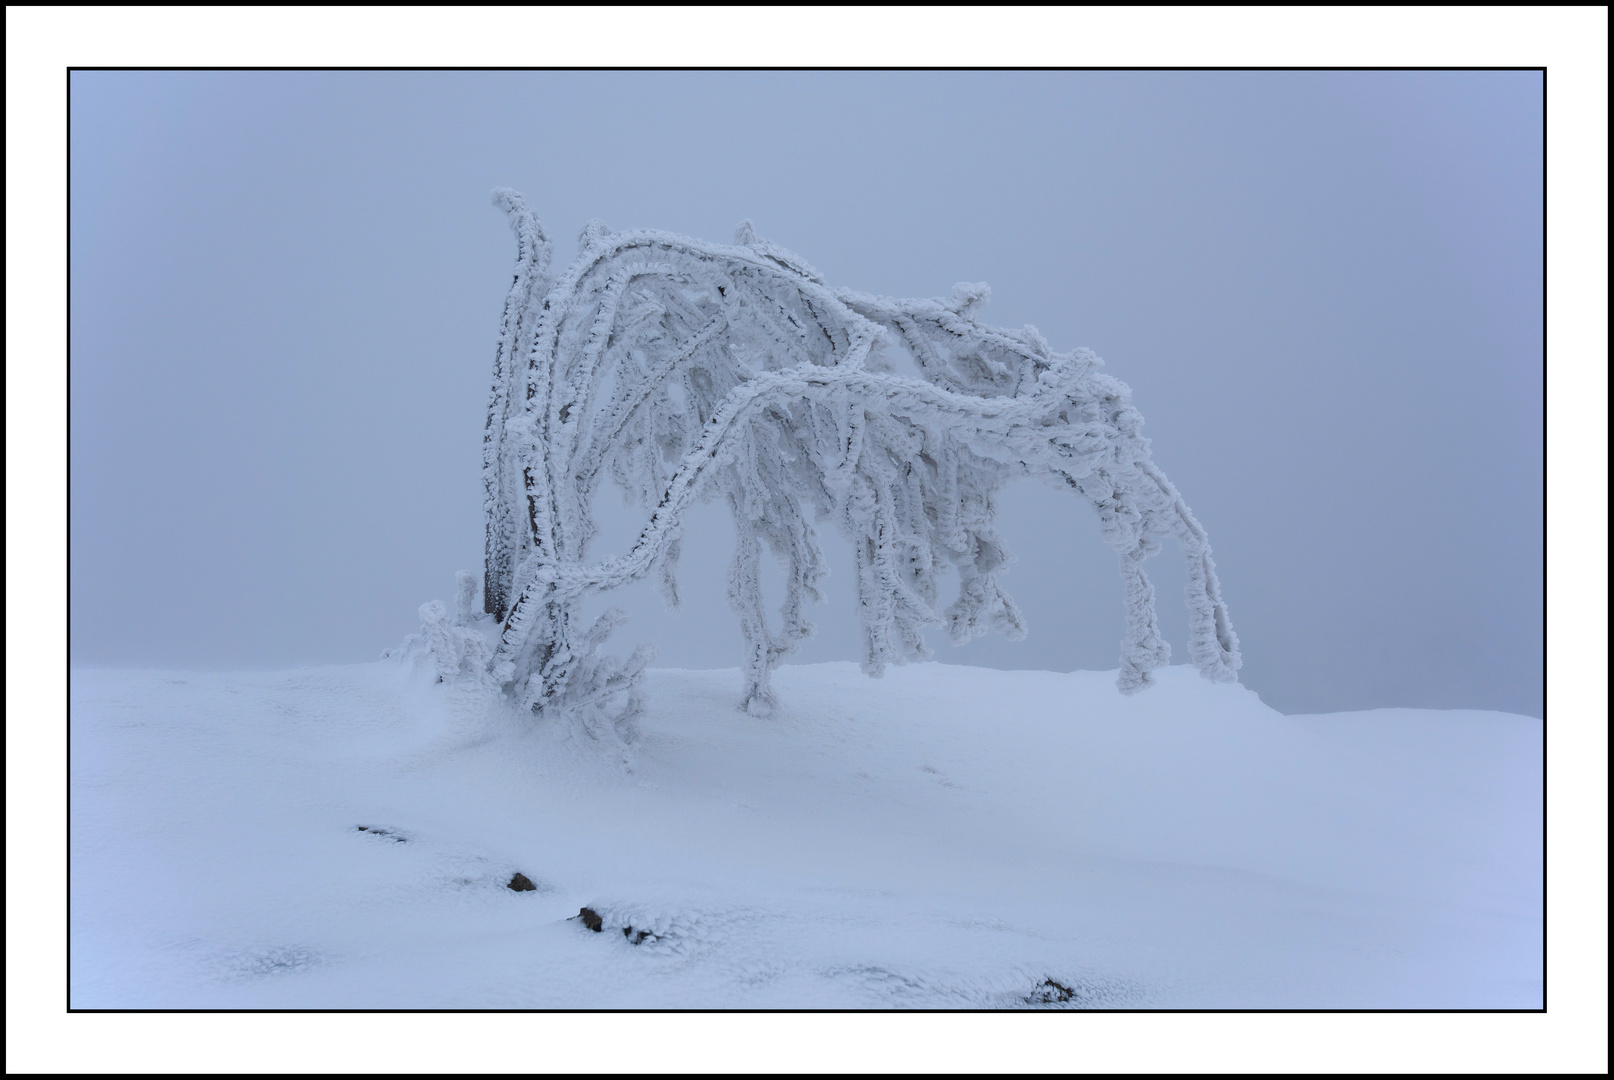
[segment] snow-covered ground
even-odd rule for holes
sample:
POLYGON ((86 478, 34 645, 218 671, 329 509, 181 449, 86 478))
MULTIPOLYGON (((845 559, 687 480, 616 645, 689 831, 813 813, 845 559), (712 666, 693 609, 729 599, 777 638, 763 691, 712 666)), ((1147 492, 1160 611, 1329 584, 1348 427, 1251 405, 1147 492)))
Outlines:
POLYGON ((523 723, 466 687, 434 685, 395 663, 250 674, 76 671, 71 682, 71 1003, 74 1007, 999 1008, 1540 1008, 1543 994, 1542 722, 1495 712, 1398 710, 1285 718, 1240 686, 1209 683, 1184 666, 1161 670, 1159 686, 1131 698, 1116 693, 1113 673, 1010 672, 925 663, 867 680, 852 663, 782 667, 775 678, 782 707, 766 720, 738 711, 738 671, 651 670, 641 739, 626 767, 598 747, 523 723), (585 905, 601 915, 602 933, 575 917, 585 905), (537 888, 506 888, 518 871, 537 888))

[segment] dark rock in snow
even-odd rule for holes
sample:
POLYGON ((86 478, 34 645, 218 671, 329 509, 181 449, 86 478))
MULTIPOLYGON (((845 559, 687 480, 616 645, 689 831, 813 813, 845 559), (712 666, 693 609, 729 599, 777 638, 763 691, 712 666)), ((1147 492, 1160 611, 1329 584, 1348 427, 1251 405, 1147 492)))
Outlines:
MULTIPOLYGON (((603 933, 604 925, 602 916, 592 908, 582 907, 575 918, 580 918, 588 929, 596 933, 603 933)), ((623 936, 631 943, 637 945, 647 940, 658 940, 659 936, 648 930, 636 930, 631 926, 625 926, 621 928, 623 936)))
POLYGON ((1033 992, 1028 999, 1029 1003, 1040 1004, 1064 1003, 1071 1001, 1076 995, 1075 990, 1050 978, 1044 980, 1033 992))
POLYGON ((387 838, 397 843, 406 843, 407 838, 389 829, 356 825, 356 831, 367 833, 374 836, 387 838))
POLYGON ((506 887, 513 891, 535 891, 537 887, 530 879, 520 872, 516 872, 506 887))

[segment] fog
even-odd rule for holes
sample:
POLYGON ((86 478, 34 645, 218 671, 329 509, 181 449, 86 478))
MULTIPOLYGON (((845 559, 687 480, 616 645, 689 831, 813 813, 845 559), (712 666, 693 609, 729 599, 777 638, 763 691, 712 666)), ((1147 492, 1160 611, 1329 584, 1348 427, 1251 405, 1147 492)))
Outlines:
MULTIPOLYGON (((516 187, 546 222, 563 265, 585 219, 727 241, 739 219, 813 263, 829 284, 896 296, 945 296, 957 280, 991 283, 990 322, 1036 325, 1056 349, 1091 347, 1133 391, 1156 457, 1207 529, 1245 661, 1241 680, 1286 714, 1395 706, 1497 709, 1543 715, 1543 82, 1539 72, 1367 72, 523 73, 75 72, 70 79, 70 660, 75 667, 258 668, 371 660, 415 630, 420 602, 451 597, 455 570, 481 568, 481 437, 494 347, 515 244, 489 190, 516 187)), ((1047 487, 1022 482, 1004 496, 1002 531, 1017 560, 1003 581, 1030 623, 1026 641, 930 639, 940 662, 1060 670, 1115 668, 1123 629, 1119 571, 1090 508, 1047 487)), ((606 648, 656 641, 660 666, 732 667, 741 661, 740 630, 722 595, 734 530, 717 503, 700 509, 685 531, 681 613, 668 614, 647 584, 607 597, 632 616, 606 648)), ((858 659, 850 551, 826 531, 833 578, 798 662, 858 659)), ((1188 660, 1182 572, 1172 544, 1149 565, 1176 662, 1188 660)), ((637 524, 608 490, 600 503, 607 555, 637 524)))

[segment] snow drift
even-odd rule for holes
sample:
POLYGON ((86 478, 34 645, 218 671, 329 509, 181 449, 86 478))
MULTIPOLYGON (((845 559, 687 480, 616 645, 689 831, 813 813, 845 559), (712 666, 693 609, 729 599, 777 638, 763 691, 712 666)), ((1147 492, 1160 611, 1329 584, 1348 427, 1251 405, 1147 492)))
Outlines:
POLYGON ((73 1007, 308 1008, 894 1008, 1537 1008, 1543 1004, 1542 722, 1491 712, 1395 710, 1285 718, 1239 685, 1207 683, 1186 666, 1162 669, 1152 695, 1117 696, 1112 673, 1009 672, 921 663, 868 682, 851 663, 780 668, 781 706, 765 720, 734 708, 735 671, 650 670, 651 695, 630 769, 624 771, 568 725, 532 725, 492 691, 386 663, 255 674, 76 671, 71 684, 71 1003, 73 1007), (599 914, 600 933, 576 917, 583 906, 599 914), (508 888, 518 872, 535 887, 508 888))

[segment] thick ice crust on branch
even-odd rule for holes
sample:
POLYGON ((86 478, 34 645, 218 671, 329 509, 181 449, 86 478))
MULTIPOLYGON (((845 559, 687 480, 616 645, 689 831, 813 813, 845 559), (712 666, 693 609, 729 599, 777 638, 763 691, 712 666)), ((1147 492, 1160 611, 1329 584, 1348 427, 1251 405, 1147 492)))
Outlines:
POLYGON ((977 320, 987 287, 961 283, 947 300, 893 300, 829 287, 800 257, 761 239, 743 222, 732 245, 715 245, 654 231, 614 233, 596 221, 584 228, 573 266, 551 279, 549 238, 518 194, 494 193, 518 237, 517 265, 501 323, 484 445, 487 524, 484 607, 503 627, 487 671, 537 711, 590 706, 631 691, 645 653, 621 665, 597 654, 613 616, 577 635, 582 598, 654 573, 669 604, 677 604, 675 570, 683 514, 695 501, 724 496, 739 533, 727 592, 746 640, 744 707, 763 715, 775 705, 768 674, 813 629, 802 614, 827 574, 814 520, 832 520, 854 544, 865 672, 930 655, 922 630, 942 626, 959 643, 993 628, 1014 639, 1026 634, 1023 618, 997 581, 1009 558, 995 526, 997 492, 1008 479, 1032 474, 1090 501, 1121 564, 1127 619, 1119 686, 1134 692, 1168 659, 1142 563, 1163 536, 1175 536, 1188 562, 1193 661, 1207 678, 1234 680, 1240 659, 1203 530, 1173 486, 1153 464, 1127 389, 1087 350, 1055 354, 1034 328, 1004 329, 977 320), (650 516, 633 548, 613 558, 590 561, 593 497, 605 475, 639 500, 650 516), (758 583, 763 544, 786 571, 780 629, 770 626, 758 583), (949 567, 961 577, 958 599, 938 611, 938 578, 949 567), (921 379, 895 373, 908 358, 921 379))
POLYGON ((484 433, 484 509, 486 526, 484 598, 487 613, 502 621, 509 609, 508 587, 515 562, 528 550, 527 530, 522 529, 519 512, 523 487, 518 463, 504 451, 504 427, 522 411, 520 395, 524 357, 520 345, 530 339, 538 306, 547 290, 552 246, 538 219, 527 207, 521 196, 508 188, 494 191, 493 203, 506 213, 517 239, 517 259, 512 284, 505 301, 494 365, 490 405, 484 433))

